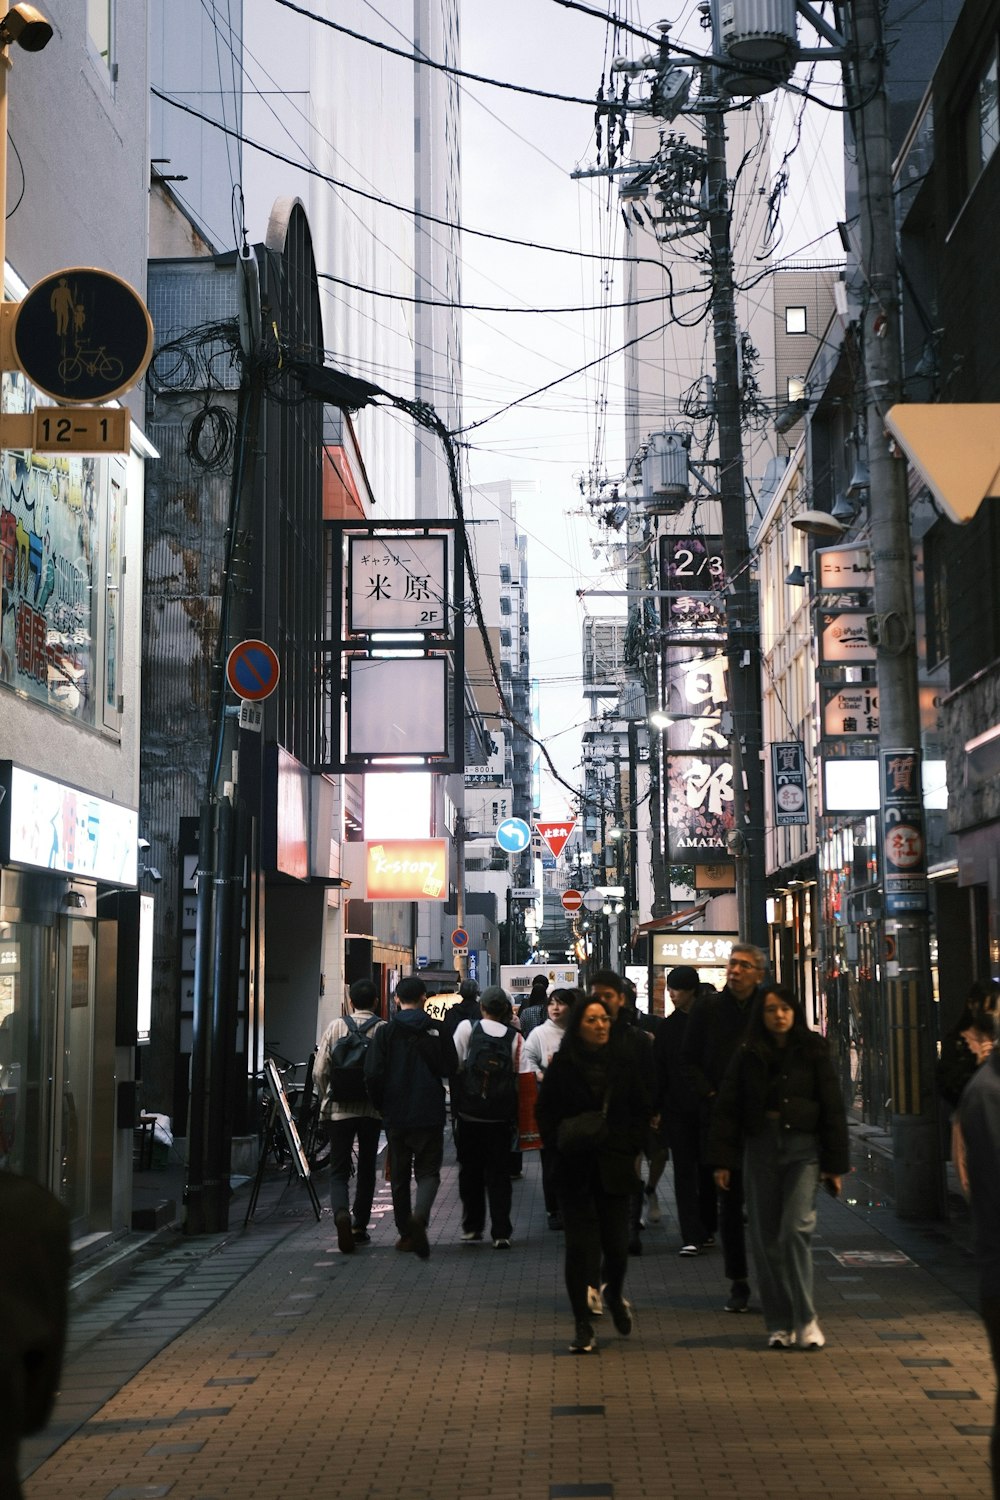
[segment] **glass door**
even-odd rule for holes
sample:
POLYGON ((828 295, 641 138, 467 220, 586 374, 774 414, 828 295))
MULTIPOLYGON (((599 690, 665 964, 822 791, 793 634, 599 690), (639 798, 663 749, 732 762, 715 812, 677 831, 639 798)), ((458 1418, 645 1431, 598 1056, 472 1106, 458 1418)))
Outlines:
POLYGON ((88 1229, 92 1183, 93 1077, 96 943, 92 922, 68 917, 64 920, 60 952, 59 1003, 57 1009, 56 1065, 53 1094, 54 1124, 53 1137, 55 1190, 69 1211, 74 1236, 88 1229))

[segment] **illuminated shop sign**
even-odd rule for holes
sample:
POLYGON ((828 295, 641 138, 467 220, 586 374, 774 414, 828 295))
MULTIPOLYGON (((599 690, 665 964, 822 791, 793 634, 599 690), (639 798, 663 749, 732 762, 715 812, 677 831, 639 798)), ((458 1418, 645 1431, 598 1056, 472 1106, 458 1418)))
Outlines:
POLYGON ((131 809, 8 763, 9 773, 9 839, 4 858, 11 864, 50 870, 109 883, 135 886, 137 882, 138 836, 138 813, 131 809))
POLYGON ((387 840, 366 844, 366 898, 371 901, 379 900, 392 901, 447 900, 448 891, 447 839, 430 839, 426 840, 387 840))

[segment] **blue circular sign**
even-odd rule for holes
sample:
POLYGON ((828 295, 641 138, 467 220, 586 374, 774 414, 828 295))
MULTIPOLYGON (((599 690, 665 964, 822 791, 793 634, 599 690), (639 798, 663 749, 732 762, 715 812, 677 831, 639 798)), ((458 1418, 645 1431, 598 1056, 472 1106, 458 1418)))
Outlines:
POLYGON ((469 933, 464 929, 459 927, 453 930, 451 936, 452 945, 455 947, 467 947, 469 944, 469 933))
POLYGON ((230 687, 237 696, 246 701, 261 701, 271 695, 277 686, 280 675, 280 666, 275 652, 266 642, 250 639, 234 647, 227 658, 226 675, 230 687))
POLYGON ((521 853, 530 843, 531 831, 527 822, 519 818, 508 818, 499 825, 496 831, 496 842, 506 853, 521 853))

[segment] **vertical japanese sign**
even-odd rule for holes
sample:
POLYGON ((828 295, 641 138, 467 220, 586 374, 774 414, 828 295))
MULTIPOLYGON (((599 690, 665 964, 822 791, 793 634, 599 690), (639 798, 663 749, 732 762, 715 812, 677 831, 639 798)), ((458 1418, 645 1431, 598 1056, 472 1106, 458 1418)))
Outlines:
POLYGON ((772 792, 776 826, 805 825, 809 820, 804 746, 801 741, 772 743, 772 792))
POLYGON ((885 910, 887 916, 925 911, 927 904, 926 848, 922 831, 923 823, 921 767, 921 753, 915 749, 880 750, 885 910))

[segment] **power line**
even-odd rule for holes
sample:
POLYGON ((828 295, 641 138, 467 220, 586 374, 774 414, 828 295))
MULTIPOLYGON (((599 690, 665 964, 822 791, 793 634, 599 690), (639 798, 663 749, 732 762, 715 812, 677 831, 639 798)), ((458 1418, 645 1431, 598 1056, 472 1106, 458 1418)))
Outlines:
MULTIPOLYGON (((458 311, 497 314, 521 314, 550 315, 601 312, 631 308, 663 302, 667 294, 619 302, 593 304, 576 306, 544 307, 525 306, 521 307, 456 303, 448 300, 434 300, 371 288, 328 273, 318 272, 318 278, 374 297, 435 308, 444 308, 458 311)), ((710 289, 705 286, 682 289, 686 295, 695 294, 702 295, 710 289)))
POLYGON ((593 106, 597 99, 563 95, 513 83, 470 72, 429 58, 421 52, 408 52, 360 33, 330 19, 319 15, 289 0, 275 0, 279 4, 310 20, 409 62, 447 73, 451 76, 505 90, 553 101, 593 106))
POLYGON ((613 256, 536 242, 472 228, 408 205, 398 203, 331 176, 308 164, 297 161, 229 127, 207 114, 177 100, 151 84, 150 92, 166 104, 228 135, 262 154, 341 190, 355 194, 371 202, 463 234, 503 244, 581 259, 628 264, 644 264, 662 268, 662 261, 651 257, 613 256))

